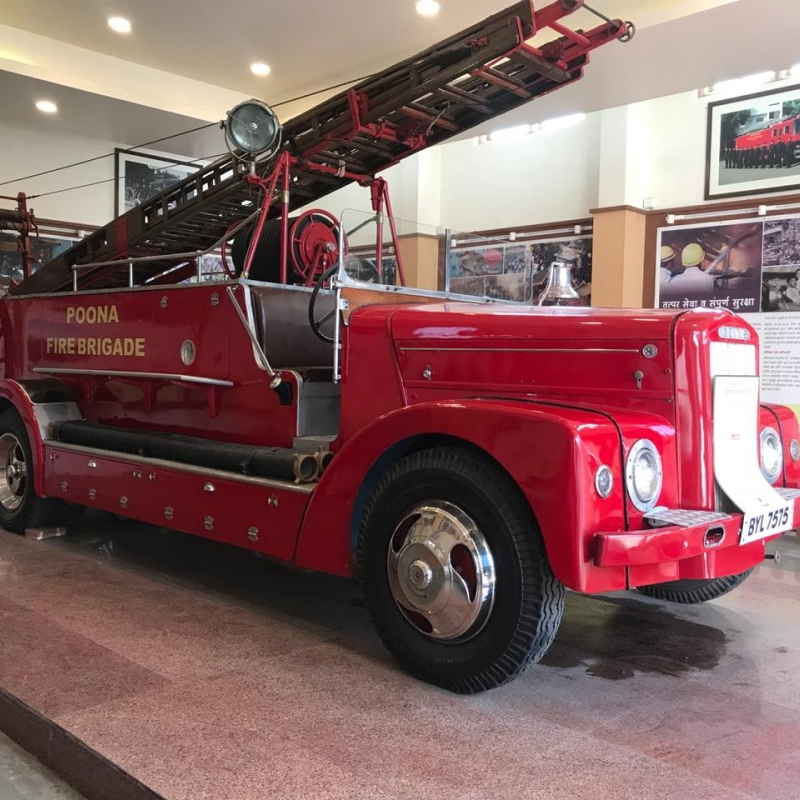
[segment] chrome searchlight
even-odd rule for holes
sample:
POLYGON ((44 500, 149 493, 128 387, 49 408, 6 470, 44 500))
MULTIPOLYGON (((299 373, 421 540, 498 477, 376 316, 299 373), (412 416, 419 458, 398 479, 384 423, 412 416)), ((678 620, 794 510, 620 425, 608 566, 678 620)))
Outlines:
POLYGON ((254 159, 258 156, 275 153, 280 146, 282 138, 282 127, 277 116, 270 106, 260 100, 252 99, 239 104, 229 111, 222 125, 225 131, 226 143, 233 154, 247 158, 254 159))

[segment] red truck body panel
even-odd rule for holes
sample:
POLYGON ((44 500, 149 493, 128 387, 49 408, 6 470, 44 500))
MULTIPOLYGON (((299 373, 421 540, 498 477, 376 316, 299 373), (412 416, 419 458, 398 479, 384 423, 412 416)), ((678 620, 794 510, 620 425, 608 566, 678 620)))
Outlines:
MULTIPOLYGON (((221 442, 290 447, 297 431, 303 370, 281 369, 290 396, 273 391, 226 291, 229 285, 241 307, 246 308, 244 284, 232 283, 0 300, 5 349, 0 395, 22 415, 34 446, 36 491, 249 548, 297 565, 346 576, 352 575, 353 544, 364 504, 382 471, 414 448, 443 442, 468 447, 497 462, 525 497, 539 526, 556 576, 573 590, 598 592, 686 577, 709 577, 743 571, 763 559, 763 541, 741 548, 733 535, 715 552, 705 551, 697 533, 684 550, 674 552, 680 530, 654 532, 626 495, 623 461, 634 442, 645 437, 655 444, 663 458, 662 506, 713 511, 716 503, 712 448, 712 343, 725 345, 719 329, 732 326, 746 332, 755 348, 756 334, 743 320, 723 311, 666 312, 523 308, 437 300, 384 304, 377 289, 372 302, 353 310, 342 329, 341 415, 338 436, 330 443, 334 461, 316 485, 299 486, 117 453, 102 454, 49 439, 41 409, 55 410, 56 402, 37 407, 30 393, 48 381, 64 388, 57 400, 76 418, 135 430, 181 433, 221 442), (603 463, 617 476, 610 497, 601 500, 594 491, 594 474, 603 463), (196 357, 189 366, 181 361, 182 343, 194 341, 196 357)), ((786 447, 798 436, 797 421, 788 409, 763 407, 760 424, 779 427, 786 447)), ((798 487, 800 468, 787 451, 780 485, 798 487)))

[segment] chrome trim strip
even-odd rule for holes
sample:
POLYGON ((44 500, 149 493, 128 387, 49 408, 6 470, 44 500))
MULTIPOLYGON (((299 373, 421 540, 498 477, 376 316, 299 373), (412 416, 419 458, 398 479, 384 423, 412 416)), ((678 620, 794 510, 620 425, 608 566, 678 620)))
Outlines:
POLYGON ((123 287, 89 290, 91 289, 80 289, 76 292, 69 290, 36 294, 4 295, 3 300, 12 300, 33 299, 40 300, 44 298, 86 296, 113 294, 124 294, 133 292, 158 291, 163 293, 178 290, 213 290, 221 287, 238 285, 241 281, 233 280, 210 281, 212 282, 151 285, 145 284, 132 287, 123 287))
POLYGON ((299 493, 310 494, 316 484, 297 485, 292 483, 287 483, 270 479, 244 475, 171 461, 100 449, 60 442, 56 440, 44 440, 43 445, 61 450, 117 460, 193 474, 206 477, 210 477, 269 488, 282 489, 299 493))
POLYGON ((225 387, 231 387, 235 384, 230 381, 210 378, 173 374, 155 373, 115 370, 100 370, 65 368, 54 368, 35 367, 32 371, 36 373, 49 374, 66 374, 111 377, 119 377, 176 381, 205 385, 225 387))
POLYGON ((539 348, 477 347, 400 347, 400 352, 514 352, 525 353, 542 352, 565 353, 640 353, 639 349, 605 348, 539 348))

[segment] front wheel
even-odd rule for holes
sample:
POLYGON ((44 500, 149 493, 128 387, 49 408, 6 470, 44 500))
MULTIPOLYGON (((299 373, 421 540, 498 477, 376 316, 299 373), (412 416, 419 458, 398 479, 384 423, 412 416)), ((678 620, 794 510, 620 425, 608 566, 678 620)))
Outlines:
POLYGON ((406 670, 416 677, 455 692, 469 694, 488 690, 510 681, 543 656, 555 637, 563 612, 564 588, 552 573, 541 536, 526 502, 509 478, 489 460, 466 450, 448 447, 420 451, 401 460, 384 475, 367 504, 360 529, 357 554, 360 581, 373 622, 386 647, 406 670))
POLYGON ((696 604, 719 598, 741 585, 755 571, 751 569, 743 573, 732 576, 713 579, 687 580, 681 580, 664 583, 638 587, 639 592, 656 599, 684 604, 696 604))
POLYGON ((33 469, 32 453, 24 423, 16 411, 10 408, 0 414, 0 525, 11 532, 24 533, 27 528, 43 528, 69 524, 78 520, 83 506, 70 506, 56 498, 41 498, 35 492, 32 475, 33 469))

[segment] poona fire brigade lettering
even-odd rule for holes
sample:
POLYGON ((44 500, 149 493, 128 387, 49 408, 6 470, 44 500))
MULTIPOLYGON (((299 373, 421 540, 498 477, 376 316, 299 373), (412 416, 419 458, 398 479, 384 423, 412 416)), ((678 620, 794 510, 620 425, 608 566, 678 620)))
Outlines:
MULTIPOLYGON (((100 356, 112 357, 117 356, 142 358, 146 356, 146 339, 142 337, 46 337, 45 353, 59 355, 100 356)), ((117 305, 100 305, 98 306, 71 306, 66 309, 66 320, 68 324, 85 325, 120 323, 117 305)))

